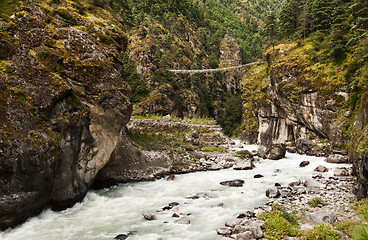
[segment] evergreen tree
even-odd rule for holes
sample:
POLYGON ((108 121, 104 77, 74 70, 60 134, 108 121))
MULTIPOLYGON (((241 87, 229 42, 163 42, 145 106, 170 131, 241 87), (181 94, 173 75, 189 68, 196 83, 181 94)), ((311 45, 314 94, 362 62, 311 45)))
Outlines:
POLYGON ((278 35, 278 22, 276 16, 274 12, 270 12, 266 19, 264 28, 265 34, 268 38, 268 39, 271 43, 273 47, 273 52, 276 39, 278 35))
POLYGON ((332 22, 332 12, 333 14, 334 5, 333 0, 308 0, 307 3, 307 7, 309 11, 310 15, 310 26, 312 31, 322 30, 329 30, 331 26, 332 22))

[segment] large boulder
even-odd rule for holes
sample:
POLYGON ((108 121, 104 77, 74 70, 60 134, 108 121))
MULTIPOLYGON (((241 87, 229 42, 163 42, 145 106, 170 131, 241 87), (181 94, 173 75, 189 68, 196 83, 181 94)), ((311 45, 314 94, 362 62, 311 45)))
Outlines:
POLYGON ((267 145, 261 145, 258 149, 257 153, 259 157, 261 157, 265 159, 278 160, 284 158, 286 153, 286 146, 283 144, 271 144, 267 145))
POLYGON ((329 156, 325 159, 326 162, 331 163, 338 163, 336 164, 344 163, 348 163, 348 158, 345 156, 338 154, 333 154, 329 156))
POLYGON ((237 160, 233 166, 233 169, 236 170, 250 170, 254 168, 255 168, 255 166, 252 162, 252 161, 248 159, 246 160, 245 160, 239 159, 241 160, 237 160))
POLYGON ((281 196, 281 194, 278 188, 277 187, 273 187, 266 190, 266 196, 270 198, 277 198, 281 196))
POLYGON ((304 186, 306 186, 308 188, 321 188, 323 187, 323 183, 322 185, 321 183, 314 179, 308 179, 304 182, 304 186))

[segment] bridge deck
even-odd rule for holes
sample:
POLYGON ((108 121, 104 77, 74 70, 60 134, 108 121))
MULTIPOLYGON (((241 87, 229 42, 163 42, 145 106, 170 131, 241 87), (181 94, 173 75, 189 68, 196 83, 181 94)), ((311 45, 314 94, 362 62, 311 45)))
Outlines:
POLYGON ((256 62, 253 62, 242 65, 235 66, 229 67, 220 68, 212 69, 191 70, 181 70, 171 69, 167 69, 167 71, 175 73, 191 74, 200 73, 206 73, 215 72, 226 71, 235 69, 239 69, 245 67, 262 63, 264 63, 264 61, 260 61, 256 62))

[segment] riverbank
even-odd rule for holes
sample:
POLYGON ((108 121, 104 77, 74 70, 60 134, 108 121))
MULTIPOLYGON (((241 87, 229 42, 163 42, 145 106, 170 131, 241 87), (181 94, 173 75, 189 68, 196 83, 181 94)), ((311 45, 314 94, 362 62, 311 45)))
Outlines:
POLYGON ((217 230, 218 234, 223 236, 222 240, 237 239, 249 239, 272 238, 280 230, 283 239, 320 239, 316 238, 305 237, 312 232, 318 230, 322 235, 327 233, 321 232, 321 227, 329 230, 328 234, 333 234, 328 239, 351 239, 351 230, 359 222, 360 218, 353 206, 356 201, 356 197, 353 191, 356 184, 356 179, 350 176, 340 177, 325 177, 320 174, 313 174, 315 175, 303 182, 293 182, 286 186, 278 186, 277 188, 281 193, 280 197, 269 200, 265 205, 258 207, 251 211, 240 212, 231 219, 226 222, 224 227, 217 230), (289 228, 294 224, 296 230, 291 233, 284 230, 281 222, 279 226, 267 226, 267 214, 271 215, 274 211, 279 211, 286 216, 287 221, 291 219, 289 228))

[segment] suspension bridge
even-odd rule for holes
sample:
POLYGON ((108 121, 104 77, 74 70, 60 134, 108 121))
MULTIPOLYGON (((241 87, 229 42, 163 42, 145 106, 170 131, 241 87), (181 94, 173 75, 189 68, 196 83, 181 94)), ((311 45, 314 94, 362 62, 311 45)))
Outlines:
POLYGON ((250 66, 258 64, 265 63, 265 61, 259 61, 257 62, 253 62, 241 65, 228 67, 212 69, 208 69, 190 70, 181 70, 171 69, 167 69, 167 71, 174 73, 188 74, 193 75, 191 74, 202 73, 221 72, 227 71, 235 69, 239 69, 250 66))

